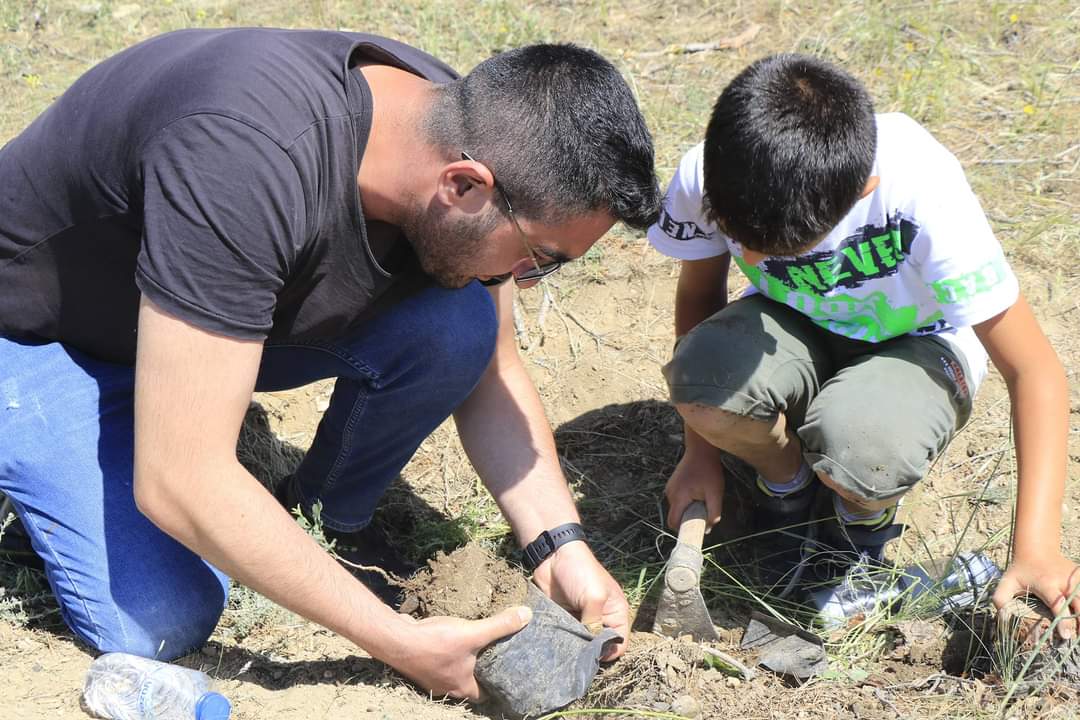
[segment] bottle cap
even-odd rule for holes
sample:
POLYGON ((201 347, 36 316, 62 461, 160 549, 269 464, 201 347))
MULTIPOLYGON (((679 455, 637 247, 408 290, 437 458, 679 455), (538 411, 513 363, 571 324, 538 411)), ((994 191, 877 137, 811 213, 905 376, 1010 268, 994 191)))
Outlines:
POLYGON ((214 692, 207 692, 198 701, 195 707, 195 720, 228 720, 231 712, 231 704, 229 700, 221 694, 214 692))

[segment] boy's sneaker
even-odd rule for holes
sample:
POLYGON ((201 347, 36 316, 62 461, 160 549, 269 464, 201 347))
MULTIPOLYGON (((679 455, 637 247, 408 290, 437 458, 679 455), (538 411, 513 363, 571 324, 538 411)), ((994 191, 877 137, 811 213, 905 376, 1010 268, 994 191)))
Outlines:
MULTIPOLYGON (((340 532, 324 526, 322 530, 327 540, 334 542, 334 551, 349 569, 352 574, 385 603, 397 610, 402 600, 402 589, 390 579, 383 572, 402 580, 409 579, 419 567, 405 559, 388 540, 386 535, 373 522, 361 529, 351 532, 340 532), (361 569, 354 566, 377 569, 361 569)), ((280 480, 274 491, 275 498, 291 515, 299 505, 304 517, 310 523, 315 522, 309 511, 302 506, 291 475, 280 480)))
POLYGON ((831 582, 852 572, 865 572, 869 569, 878 569, 889 567, 885 557, 885 545, 901 535, 905 527, 894 522, 898 506, 892 506, 881 516, 868 521, 845 522, 835 514, 823 521, 822 542, 812 558, 815 579, 823 583, 831 582))
POLYGON ((725 454, 723 461, 726 476, 754 489, 754 503, 749 512, 749 540, 755 551, 746 574, 755 587, 774 598, 786 598, 801 585, 808 555, 816 544, 817 524, 813 517, 818 484, 812 474, 805 485, 797 490, 780 495, 773 493, 753 468, 736 457, 725 454))

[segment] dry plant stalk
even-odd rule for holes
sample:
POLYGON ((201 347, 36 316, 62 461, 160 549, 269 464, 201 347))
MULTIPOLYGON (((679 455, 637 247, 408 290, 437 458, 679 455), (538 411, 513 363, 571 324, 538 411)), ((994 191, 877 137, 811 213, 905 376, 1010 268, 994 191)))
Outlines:
POLYGON ((741 48, 753 41, 764 27, 756 23, 750 25, 740 33, 711 42, 701 43, 688 43, 671 45, 660 51, 650 51, 641 53, 642 56, 655 56, 667 54, 691 54, 705 52, 711 52, 741 48))

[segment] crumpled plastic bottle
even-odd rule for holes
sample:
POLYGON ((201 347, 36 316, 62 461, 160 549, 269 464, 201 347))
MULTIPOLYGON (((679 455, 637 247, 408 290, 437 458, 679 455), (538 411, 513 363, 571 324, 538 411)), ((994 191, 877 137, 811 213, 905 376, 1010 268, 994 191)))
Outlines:
POLYGON ((112 720, 228 720, 232 704, 222 695, 213 691, 211 679, 203 672, 124 653, 107 653, 94 660, 89 669, 84 689, 83 700, 86 710, 96 717, 112 720))
POLYGON ((868 569, 864 572, 849 572, 841 583, 810 592, 810 604, 816 612, 816 623, 826 628, 840 627, 857 615, 869 616, 878 611, 897 612, 901 605, 908 606, 918 603, 927 615, 961 610, 989 600, 991 587, 1001 576, 1001 570, 983 553, 961 553, 952 558, 914 565, 901 569, 868 569))

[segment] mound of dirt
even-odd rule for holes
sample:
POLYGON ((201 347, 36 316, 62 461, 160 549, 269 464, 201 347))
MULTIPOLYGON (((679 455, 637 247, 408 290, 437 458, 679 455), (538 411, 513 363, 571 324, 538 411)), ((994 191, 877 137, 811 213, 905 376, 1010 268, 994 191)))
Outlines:
POLYGON ((492 556, 475 543, 470 543, 449 554, 441 552, 428 562, 428 567, 419 571, 405 583, 405 599, 400 610, 423 617, 448 616, 470 619, 478 619, 490 616, 506 608, 524 604, 527 593, 527 581, 520 571, 501 559, 492 556))

